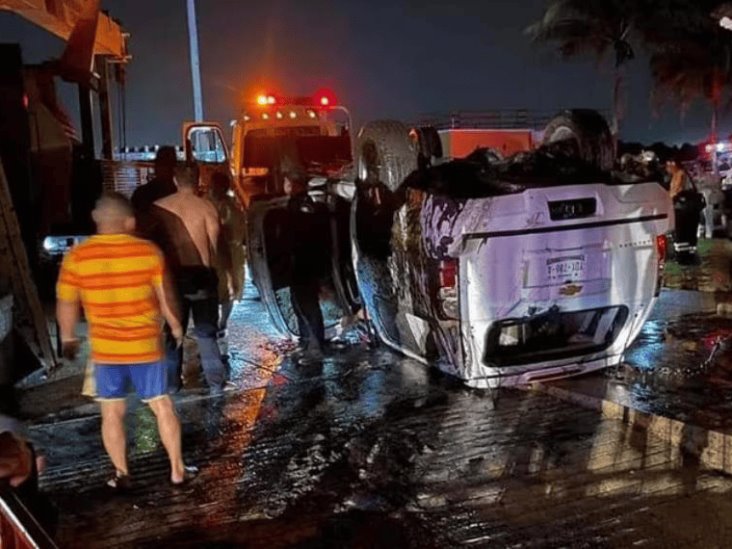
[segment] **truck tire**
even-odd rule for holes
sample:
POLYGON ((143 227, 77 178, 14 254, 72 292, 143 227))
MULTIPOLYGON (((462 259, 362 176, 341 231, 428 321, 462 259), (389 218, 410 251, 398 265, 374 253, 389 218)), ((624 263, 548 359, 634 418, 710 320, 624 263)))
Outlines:
POLYGON ((615 160, 615 149, 612 135, 606 121, 602 115, 596 111, 588 109, 577 109, 564 111, 555 116, 549 123, 545 129, 543 141, 543 145, 549 145, 573 141, 578 157, 604 171, 612 170, 615 160))
POLYGON ((419 164, 420 168, 430 166, 443 157, 443 148, 438 131, 433 126, 424 126, 422 127, 413 128, 409 133, 413 140, 416 140, 419 153, 419 164))
POLYGON ((366 124, 359 133, 357 144, 357 172, 360 179, 368 183, 383 183, 390 191, 396 191, 403 181, 418 168, 418 152, 416 144, 410 137, 408 127, 397 121, 374 121, 366 124))

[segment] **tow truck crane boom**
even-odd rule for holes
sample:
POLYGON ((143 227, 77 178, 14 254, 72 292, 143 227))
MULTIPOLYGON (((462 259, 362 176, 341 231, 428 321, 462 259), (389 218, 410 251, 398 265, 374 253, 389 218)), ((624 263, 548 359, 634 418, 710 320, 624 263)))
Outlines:
MULTIPOLYGON (((0 10, 12 12, 64 40, 68 41, 77 22, 89 12, 90 6, 99 11, 99 0, 0 0, 0 10)), ((94 46, 94 54, 99 55, 111 56, 120 59, 127 59, 127 35, 116 20, 103 13, 99 13, 94 46)))

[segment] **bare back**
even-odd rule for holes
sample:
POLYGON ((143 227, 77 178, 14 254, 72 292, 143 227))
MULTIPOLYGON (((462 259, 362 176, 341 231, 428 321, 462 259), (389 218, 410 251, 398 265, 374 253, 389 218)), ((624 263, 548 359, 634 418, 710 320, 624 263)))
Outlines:
POLYGON ((178 239, 189 239, 193 241, 204 266, 212 267, 212 259, 215 255, 219 234, 219 220, 217 210, 209 200, 201 198, 190 192, 180 191, 172 195, 159 200, 154 204, 175 215, 182 221, 189 235, 169 235, 173 243, 178 239))

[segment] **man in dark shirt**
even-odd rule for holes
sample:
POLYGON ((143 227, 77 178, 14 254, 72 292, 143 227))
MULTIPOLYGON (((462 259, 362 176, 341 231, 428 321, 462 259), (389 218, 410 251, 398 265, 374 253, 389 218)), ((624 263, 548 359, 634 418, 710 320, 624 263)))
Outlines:
POLYGON ((174 179, 174 174, 177 162, 177 156, 175 148, 171 146, 161 146, 157 152, 154 163, 155 177, 147 183, 137 188, 131 197, 131 201, 136 214, 144 213, 148 211, 153 203, 176 192, 177 188, 174 179))
POLYGON ((284 192, 291 197, 287 206, 291 227, 291 243, 292 279, 290 288, 292 305, 297 318, 301 349, 296 358, 297 362, 304 365, 322 360, 325 341, 324 319, 320 308, 319 295, 323 261, 322 256, 323 243, 318 241, 318 224, 324 219, 319 213, 316 205, 307 193, 307 184, 305 178, 295 177, 285 177, 284 192))

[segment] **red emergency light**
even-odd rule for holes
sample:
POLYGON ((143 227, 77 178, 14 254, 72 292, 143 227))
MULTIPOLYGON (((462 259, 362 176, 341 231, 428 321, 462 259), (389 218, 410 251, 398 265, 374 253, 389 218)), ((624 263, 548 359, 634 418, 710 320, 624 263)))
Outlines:
POLYGON ((337 100, 333 92, 327 89, 320 89, 314 94, 313 101, 315 105, 321 107, 326 108, 331 107, 337 105, 337 100))
POLYGON ((319 90, 313 96, 305 97, 286 97, 278 96, 268 93, 261 93, 256 98, 256 104, 261 107, 266 107, 280 105, 295 105, 326 108, 337 106, 337 100, 334 94, 328 90, 319 90))

